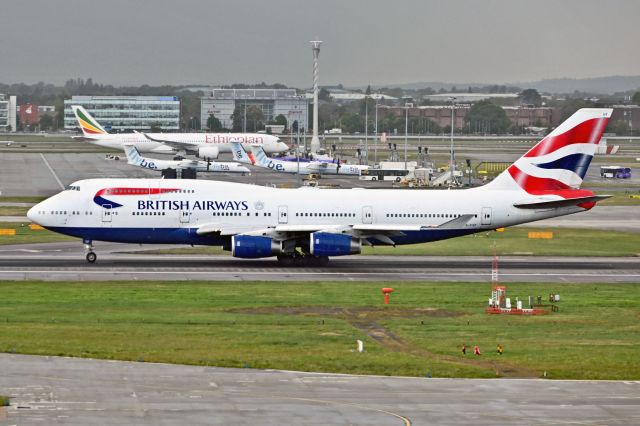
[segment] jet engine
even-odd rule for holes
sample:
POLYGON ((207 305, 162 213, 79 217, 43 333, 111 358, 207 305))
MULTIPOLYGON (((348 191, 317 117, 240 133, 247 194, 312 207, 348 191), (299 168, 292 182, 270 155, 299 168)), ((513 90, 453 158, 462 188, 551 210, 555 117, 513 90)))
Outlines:
POLYGON ((232 237, 232 256, 240 258, 257 258, 270 257, 282 253, 282 241, 277 241, 269 237, 242 235, 236 235, 232 237))
POLYGON ((198 150, 198 157, 204 159, 217 159, 219 154, 219 148, 217 147, 203 146, 205 147, 199 147, 198 150))
POLYGON ((348 235, 323 232, 316 232, 311 234, 310 235, 310 253, 316 256, 340 256, 344 255, 357 254, 361 252, 361 240, 348 235))

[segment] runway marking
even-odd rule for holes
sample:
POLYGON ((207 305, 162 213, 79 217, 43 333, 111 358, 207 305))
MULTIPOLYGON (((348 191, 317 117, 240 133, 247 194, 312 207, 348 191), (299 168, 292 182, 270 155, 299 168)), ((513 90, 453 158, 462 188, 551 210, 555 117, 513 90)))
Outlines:
POLYGON ((47 168, 48 168, 51 173, 62 190, 66 189, 65 188, 65 187, 62 183, 53 169, 50 165, 46 158, 45 158, 44 154, 40 153, 40 155, 47 168))

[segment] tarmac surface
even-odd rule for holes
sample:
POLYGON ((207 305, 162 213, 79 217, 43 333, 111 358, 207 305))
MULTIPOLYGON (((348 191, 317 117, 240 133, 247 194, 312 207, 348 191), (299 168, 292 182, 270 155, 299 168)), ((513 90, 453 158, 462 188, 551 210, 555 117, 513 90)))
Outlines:
POLYGON ((232 369, 54 357, 0 354, 0 369, 3 373, 0 392, 11 397, 11 405, 0 409, 0 423, 27 425, 39 424, 100 425, 128 424, 145 425, 181 424, 198 425, 277 425, 292 424, 315 425, 458 425, 545 424, 616 425, 640 424, 640 381, 559 381, 540 379, 439 379, 345 375, 266 370, 232 369))
MULTIPOLYGON (((226 255, 166 255, 135 253, 136 251, 168 247, 107 243, 95 243, 98 260, 95 264, 88 264, 84 258, 84 250, 79 241, 52 243, 0 246, 0 280, 50 280, 83 281, 132 280, 299 281, 335 280, 350 281, 445 281, 486 282, 491 279, 491 257, 469 256, 454 257, 434 256, 350 256, 331 259, 328 267, 282 267, 274 258, 250 260, 237 259, 226 255)), ((511 256, 500 258, 500 282, 558 282, 605 283, 640 282, 640 261, 633 257, 614 257, 592 258, 544 256, 511 256)))

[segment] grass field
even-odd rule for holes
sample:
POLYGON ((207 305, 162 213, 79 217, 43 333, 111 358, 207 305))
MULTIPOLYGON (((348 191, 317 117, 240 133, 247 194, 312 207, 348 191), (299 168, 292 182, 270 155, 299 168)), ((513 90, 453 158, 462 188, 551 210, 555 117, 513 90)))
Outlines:
POLYGON ((0 216, 26 216, 26 214, 30 208, 31 207, 13 206, 0 206, 0 216))
MULTIPOLYGON (((491 254, 495 242, 496 254, 503 255, 608 256, 640 256, 640 233, 613 231, 560 228, 524 228, 507 228, 504 232, 491 231, 442 241, 420 244, 394 247, 384 246, 363 248, 363 254, 372 255, 455 255, 464 256, 477 255, 482 256, 491 254), (553 232, 554 239, 528 239, 528 232, 541 230, 553 232)), ((144 253, 172 254, 220 254, 227 253, 216 247, 204 247, 200 246, 171 249, 164 249, 148 251, 144 253)))
POLYGON ((0 323, 0 351, 4 352, 235 367, 269 368, 348 373, 446 377, 540 377, 546 371, 549 378, 596 379, 640 379, 640 341, 637 337, 640 332, 640 287, 636 284, 508 284, 508 295, 513 298, 561 293, 560 311, 549 315, 525 317, 484 314, 484 307, 491 291, 489 284, 455 283, 355 283, 331 282, 288 283, 232 282, 146 282, 74 283, 24 282, 0 282, 0 323), (463 344, 480 346, 483 356, 462 355, 459 348, 463 344), (393 286, 392 305, 383 306, 380 287, 393 286), (365 341, 365 353, 356 353, 356 338, 365 341), (504 356, 495 352, 496 344, 503 344, 504 356))
POLYGON ((42 229, 34 230, 29 227, 29 222, 20 223, 16 222, 0 222, 0 229, 16 229, 16 235, 0 235, 0 245, 17 244, 25 244, 42 243, 64 241, 80 241, 79 239, 66 236, 42 229))
POLYGON ((34 203, 34 204, 42 201, 46 199, 48 197, 30 196, 0 196, 0 202, 17 202, 30 203, 34 203))

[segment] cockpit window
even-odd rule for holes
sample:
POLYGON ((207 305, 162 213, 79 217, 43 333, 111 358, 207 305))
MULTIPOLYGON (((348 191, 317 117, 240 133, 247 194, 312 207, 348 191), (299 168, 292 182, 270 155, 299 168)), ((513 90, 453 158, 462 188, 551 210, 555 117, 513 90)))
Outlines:
POLYGON ((78 186, 73 185, 69 185, 66 189, 67 190, 76 191, 80 191, 80 187, 78 186))

